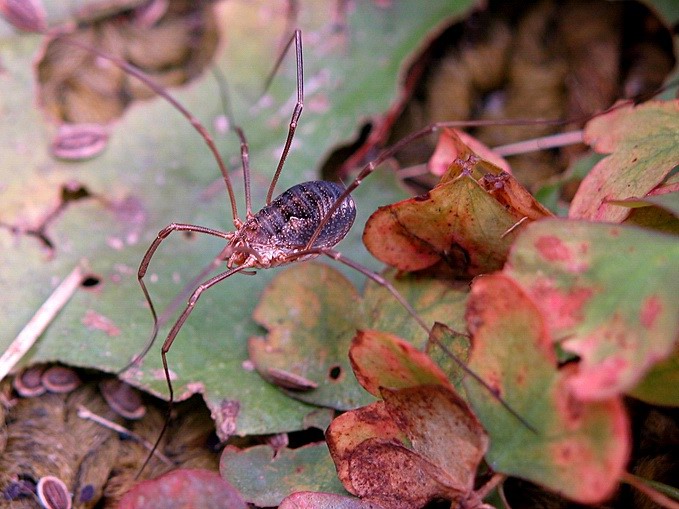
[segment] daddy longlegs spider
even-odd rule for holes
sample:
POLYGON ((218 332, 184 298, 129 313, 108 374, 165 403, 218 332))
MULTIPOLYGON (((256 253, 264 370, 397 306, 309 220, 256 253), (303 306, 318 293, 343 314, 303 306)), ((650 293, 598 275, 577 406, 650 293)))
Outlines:
MULTIPOLYGON (((177 109, 201 135, 216 160, 228 193, 235 230, 227 232, 194 224, 172 223, 161 230, 144 255, 138 270, 137 278, 153 318, 152 334, 145 347, 120 373, 139 363, 152 347, 165 315, 159 318, 144 279, 155 253, 165 239, 175 232, 190 232, 216 237, 226 241, 226 245, 217 256, 180 295, 184 296, 188 288, 194 288, 185 307, 171 328, 161 348, 161 358, 169 395, 166 420, 151 452, 139 472, 143 471, 167 430, 174 402, 174 393, 167 356, 174 341, 202 295, 205 291, 238 273, 270 268, 311 259, 323 255, 356 270, 385 288, 429 335, 431 328, 387 279, 345 256, 334 248, 348 233, 355 219, 356 209, 351 193, 377 168, 407 145, 444 127, 477 127, 483 125, 528 125, 538 123, 565 124, 574 120, 507 119, 503 120, 438 122, 408 135, 370 161, 346 187, 328 181, 314 181, 297 184, 273 199, 274 191, 289 152, 303 107, 304 93, 301 30, 295 30, 277 60, 266 82, 266 89, 293 43, 295 48, 297 80, 297 100, 293 110, 284 147, 268 189, 265 206, 254 214, 252 210, 249 165, 249 147, 243 130, 238 126, 232 126, 240 141, 241 163, 243 174, 246 212, 244 220, 239 217, 232 181, 227 167, 220 155, 209 132, 181 103, 143 73, 126 62, 74 41, 70 43, 100 56, 137 78, 177 109), (222 263, 226 264, 227 270, 202 281, 222 263)), ((464 363, 445 347, 439 346, 469 375, 482 385, 513 415, 525 426, 535 432, 534 428, 504 401, 491 386, 466 367, 464 363)))

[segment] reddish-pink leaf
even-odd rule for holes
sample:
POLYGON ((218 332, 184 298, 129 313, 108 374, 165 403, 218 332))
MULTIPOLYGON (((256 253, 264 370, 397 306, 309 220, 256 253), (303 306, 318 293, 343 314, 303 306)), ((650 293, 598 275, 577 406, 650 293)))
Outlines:
POLYGON ((550 220, 532 224, 523 231, 512 248, 505 270, 531 297, 546 318, 551 335, 565 349, 580 356, 579 371, 569 382, 577 397, 583 399, 606 399, 632 389, 652 366, 672 353, 679 337, 679 301, 676 297, 676 289, 679 284, 679 246, 675 237, 634 227, 568 220, 550 220))
POLYGON ((477 154, 506 172, 511 174, 511 170, 507 161, 478 140, 467 133, 456 129, 444 128, 441 132, 438 139, 436 149, 428 162, 428 170, 435 175, 440 176, 444 175, 453 161, 458 158, 464 159, 472 152, 477 154))
POLYGON ((630 449, 629 424, 620 398, 585 403, 575 397, 569 384, 577 369, 574 365, 558 370, 550 330, 544 316, 532 298, 509 276, 498 273, 475 280, 470 297, 467 316, 469 328, 473 336, 469 367, 490 384, 500 397, 530 425, 530 429, 513 415, 486 389, 470 379, 463 381, 472 407, 490 435, 491 443, 486 459, 495 471, 528 479, 582 503, 595 503, 603 501, 613 493, 628 461, 630 449))
POLYGON ((612 154, 599 162, 582 182, 571 204, 569 217, 612 222, 621 222, 629 215, 629 208, 609 203, 610 201, 644 197, 661 183, 679 163, 679 144, 676 139, 679 128, 679 100, 665 102, 651 101, 638 106, 621 108, 595 118, 587 124, 585 131, 585 141, 599 153, 612 154))
POLYGON ((194 469, 179 469, 168 473, 156 479, 139 483, 123 496, 117 509, 147 509, 151 500, 155 509, 247 509, 245 502, 241 499, 236 490, 217 473, 213 471, 194 469))
POLYGON ((417 386, 425 384, 440 384, 448 387, 452 387, 447 377, 428 355, 405 341, 392 334, 371 330, 362 330, 357 333, 353 340, 350 348, 349 355, 354 373, 359 382, 367 391, 376 396, 380 396, 380 387, 395 388, 401 388, 417 386))

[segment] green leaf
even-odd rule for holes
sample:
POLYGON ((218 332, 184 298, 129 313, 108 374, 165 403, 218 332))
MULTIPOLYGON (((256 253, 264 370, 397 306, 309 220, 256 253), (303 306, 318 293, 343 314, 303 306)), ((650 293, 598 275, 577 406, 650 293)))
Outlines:
POLYGON ((286 496, 298 491, 320 491, 341 494, 346 492, 337 478, 334 465, 328 453, 328 449, 325 443, 317 443, 294 449, 283 448, 275 454, 273 449, 267 445, 254 446, 244 450, 229 445, 223 452, 220 462, 220 474, 235 487, 246 501, 260 507, 277 506, 286 496))
POLYGON ((303 401, 345 410, 366 404, 372 400, 360 387, 352 374, 347 355, 349 344, 356 331, 364 326, 360 297, 350 281, 339 272, 324 264, 308 263, 292 266, 280 274, 267 286, 252 317, 270 333, 266 337, 251 338, 249 342, 250 359, 263 377, 284 387, 280 373, 290 374, 289 378, 300 377, 317 386, 311 391, 297 391, 293 385, 291 395, 303 401))
POLYGON ((470 331, 473 336, 469 367, 490 384, 497 394, 534 429, 529 429, 508 412, 488 390, 469 378, 463 380, 471 405, 490 436, 490 449, 485 457, 494 471, 524 478, 556 491, 573 500, 583 503, 596 503, 604 500, 613 493, 627 463, 630 449, 630 431, 623 404, 619 398, 598 402, 582 402, 573 395, 568 383, 575 371, 568 367, 558 371, 551 337, 546 319, 530 297, 508 276, 498 273, 474 280, 467 315, 470 331))
POLYGON ((665 102, 653 101, 634 107, 620 108, 595 118, 586 125, 584 140, 598 152, 610 155, 598 163, 582 182, 571 204, 568 217, 621 223, 629 213, 629 209, 610 203, 611 201, 643 197, 660 184, 679 163, 679 100, 665 102))
MULTIPOLYGON (((187 121, 160 98, 134 106, 115 124, 107 151, 97 159, 74 163, 52 160, 48 148, 53 131, 35 106, 34 62, 41 50, 42 38, 33 35, 13 36, 0 40, 0 51, 4 72, 0 85, 0 106, 3 112, 0 146, 3 156, 3 192, 0 199, 2 286, 0 349, 5 349, 56 285, 83 258, 102 283, 89 291, 78 291, 28 355, 24 362, 53 361, 117 372, 143 347, 151 331, 151 319, 135 277, 145 250, 161 229, 173 220, 229 230, 232 220, 214 160, 187 121), (63 189, 75 184, 87 190, 87 196, 58 209, 63 189), (39 228, 50 217, 44 231, 55 247, 49 255, 37 237, 22 233, 39 228)), ((424 9, 410 2, 396 3, 386 12, 372 2, 359 3, 347 16, 347 29, 341 36, 332 35, 334 0, 306 4, 298 22, 304 37, 306 105, 277 193, 294 184, 317 177, 316 169, 330 150, 352 138, 365 120, 382 114, 397 95, 400 66, 434 27, 465 9, 468 3, 437 0, 424 9)), ((260 332, 250 316, 263 288, 274 274, 263 272, 254 277, 236 276, 204 294, 167 355, 178 399, 202 391, 223 435, 230 431, 235 418, 237 434, 266 433, 299 429, 313 407, 290 399, 247 368, 246 339, 260 332)), ((285 137, 295 95, 295 59, 288 55, 264 102, 254 104, 284 38, 285 16, 266 17, 268 2, 222 2, 214 19, 225 39, 215 63, 227 76, 236 121, 243 127, 250 145, 254 204, 261 207, 285 137)), ((162 244, 148 270, 148 286, 156 304, 161 311, 220 250, 223 244, 213 239, 175 235, 162 244)), ((360 224, 377 206, 404 197, 393 181, 376 175, 366 180, 355 195, 359 210, 357 225, 339 249, 353 258, 372 264, 360 241, 360 224)), ((171 92, 209 128, 222 113, 217 84, 209 72, 184 89, 171 92)), ((130 382, 159 396, 168 397, 157 347, 150 352, 139 371, 126 375, 130 382)), ((240 197, 239 148, 233 133, 215 134, 217 145, 233 168, 236 189, 240 197)))
POLYGON ((629 395, 655 405, 673 406, 675 407, 679 406, 679 392, 677 389, 679 382, 679 351, 675 351, 673 355, 666 359, 654 365, 653 367, 645 376, 629 393, 629 395))
MULTIPOLYGON (((368 328, 380 330, 382 334, 394 333, 417 346, 422 346, 428 337, 419 325, 385 288, 373 282, 366 287, 365 296, 361 298, 349 280, 336 270, 325 264, 307 263, 292 266, 277 275, 266 289, 254 314, 255 319, 270 332, 267 337, 252 338, 249 343, 250 358, 260 373, 275 384, 286 387, 289 395, 305 402, 345 410, 367 404, 374 399, 361 388, 353 374, 348 355, 350 345, 358 330, 368 328)), ((391 271, 386 277, 427 323, 448 320, 460 322, 466 290, 453 289, 443 281, 407 276, 395 279, 391 271)))
MULTIPOLYGON (((462 380, 466 374, 460 365, 460 362, 467 366, 470 347, 470 338, 465 334, 460 333, 441 323, 436 323, 432 329, 426 351, 430 358, 437 363, 440 368, 446 375, 457 391, 463 394, 462 380)), ((466 326, 460 330, 466 330, 466 326)))
POLYGON ((548 220, 529 225, 520 236, 512 249, 505 272, 519 283, 531 296, 545 316, 554 339, 566 350, 580 356, 578 374, 570 378, 569 385, 579 399, 605 399, 632 389, 655 363, 671 354, 679 337, 679 301, 676 297, 676 289, 679 285, 679 240, 675 237, 632 227, 562 220, 548 220))
POLYGON ((656 206, 664 209, 671 213, 676 217, 679 217, 679 192, 674 192, 660 195, 647 196, 640 198, 633 198, 611 202, 614 204, 631 208, 642 208, 655 205, 656 206))

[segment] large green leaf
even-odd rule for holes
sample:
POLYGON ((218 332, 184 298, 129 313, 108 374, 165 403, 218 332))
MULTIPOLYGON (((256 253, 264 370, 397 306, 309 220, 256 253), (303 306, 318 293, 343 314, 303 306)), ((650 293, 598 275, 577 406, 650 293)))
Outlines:
POLYGON ((294 449, 284 448, 276 452, 269 445, 259 445, 243 450, 230 446, 225 449, 220 461, 220 471, 223 477, 238 489, 244 499, 259 507, 268 507, 277 506, 286 496, 298 491, 317 491, 341 494, 346 492, 337 478, 335 468, 325 443, 321 442, 294 449))
POLYGON ((621 108, 595 118, 588 123, 585 129, 584 140, 599 153, 610 154, 599 162, 584 179, 571 203, 569 217, 601 221, 620 222, 629 215, 628 208, 609 203, 613 201, 644 197, 664 180, 679 163, 679 101, 663 101, 654 101, 635 107, 621 108))
MULTIPOLYGON (((2 271, 0 348, 4 350, 60 280, 84 258, 103 284, 90 291, 78 291, 28 355, 25 362, 54 360, 113 372, 123 367, 144 344, 150 334, 151 320, 136 281, 135 272, 144 252, 158 230, 173 221, 230 229, 231 219, 223 190, 210 194, 219 171, 202 141, 182 117, 160 98, 134 107, 115 125, 108 150, 98 159, 76 163, 57 162, 48 155, 49 137, 54 133, 36 107, 32 62, 41 53, 42 37, 26 35, 0 39, 0 54, 4 71, 0 86, 0 106, 3 116, 0 140, 3 162, 0 239, 2 271), (20 233, 37 227, 59 205, 62 189, 75 183, 88 190, 89 198, 73 201, 49 222, 44 232, 55 245, 50 257, 36 237, 20 233)), ((347 30, 337 36, 331 22, 335 1, 305 3, 298 17, 304 38, 306 108, 277 192, 297 182, 316 178, 318 165, 331 148, 355 135, 362 121, 384 112, 397 93, 397 78, 402 64, 433 28, 465 7, 460 3, 436 0, 423 9, 417 3, 399 2, 384 10, 373 2, 360 2, 347 15, 347 30)), ((201 391, 226 432, 238 408, 236 433, 260 433, 299 429, 311 406, 291 400, 242 366, 247 357, 246 339, 260 331, 249 316, 271 274, 259 273, 256 277, 236 276, 204 295, 167 356, 179 398, 201 391)), ((283 4, 230 1, 219 5, 217 20, 225 41, 216 63, 228 78, 236 120, 242 125, 250 141, 254 203, 260 207, 286 134, 295 91, 294 58, 289 54, 268 95, 269 100, 254 105, 265 78, 277 56, 285 23, 283 4)), ((222 245, 210 238, 175 236, 162 245, 149 268, 148 286, 158 307, 163 309, 218 251, 222 245)), ((355 229, 339 248, 348 255, 369 264, 369 258, 360 245, 361 223, 378 206, 404 196, 392 182, 375 176, 368 179, 355 195, 360 213, 355 229)), ((207 74, 183 90, 172 92, 208 127, 222 113, 216 81, 207 74)), ((167 395, 157 350, 153 349, 135 376, 127 375, 131 382, 156 394, 167 395)), ((231 133, 218 136, 217 142, 226 159, 238 163, 238 146, 231 133)), ((234 169, 237 190, 243 181, 234 169)))
POLYGON ((485 457, 494 471, 525 478, 557 491, 568 498, 584 503, 596 503, 604 500, 613 493, 628 460, 630 445, 629 427, 625 411, 620 398, 594 402, 579 401, 567 384, 574 371, 571 365, 558 370, 547 320, 528 294, 508 276, 500 272, 476 279, 470 295, 467 318, 473 338, 469 367, 490 384, 504 400, 531 425, 532 430, 512 416, 489 391, 470 378, 463 381, 474 411, 490 436, 490 449, 485 457))
POLYGON ((564 349, 580 356, 579 371, 568 383, 579 399, 602 400, 632 389, 652 366, 672 353, 679 337, 679 302, 675 296, 679 282, 679 240, 675 237, 634 227, 563 220, 549 220, 529 225, 520 236, 512 249, 505 271, 529 293, 548 320, 549 327, 564 349))

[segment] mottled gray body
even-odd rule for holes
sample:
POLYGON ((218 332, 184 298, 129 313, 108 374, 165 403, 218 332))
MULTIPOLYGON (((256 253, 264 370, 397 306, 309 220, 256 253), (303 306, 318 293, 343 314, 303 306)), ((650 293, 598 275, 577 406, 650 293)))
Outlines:
MULTIPOLYGON (((302 250, 306 245, 329 210, 344 191, 344 187, 336 183, 324 181, 312 181, 296 185, 281 194, 247 221, 237 233, 237 240, 246 242, 249 247, 268 258, 265 253, 272 251, 282 254, 302 250)), ((331 248, 344 238, 353 224, 356 214, 355 204, 351 196, 347 196, 336 210, 313 243, 312 248, 331 248)))

